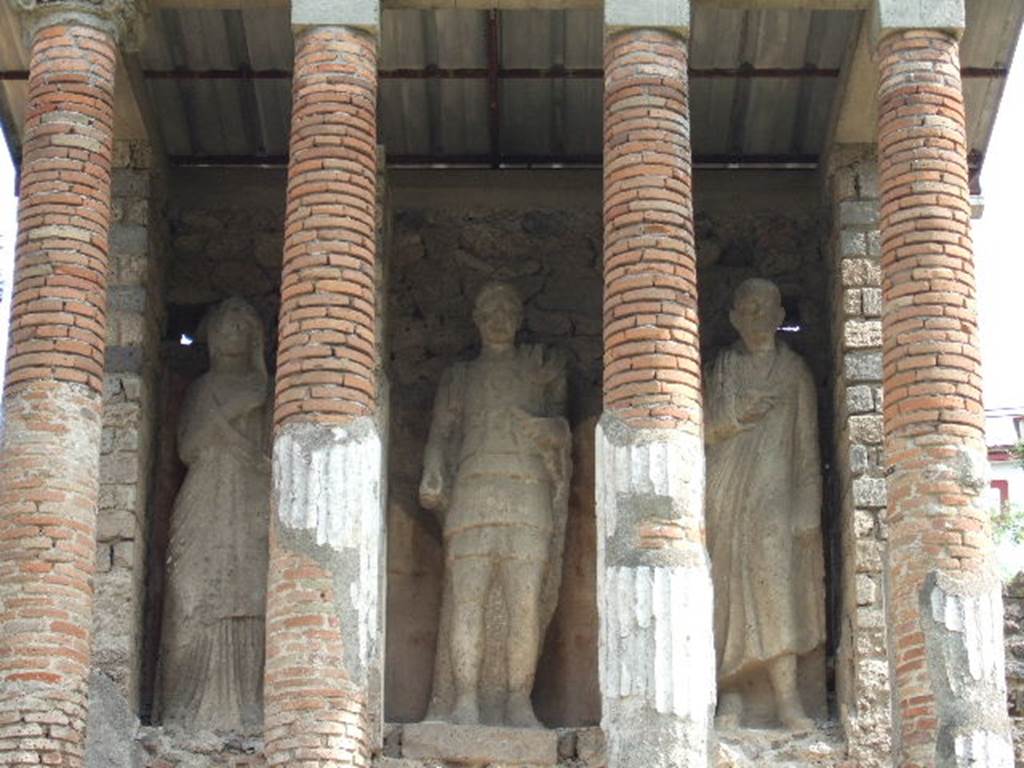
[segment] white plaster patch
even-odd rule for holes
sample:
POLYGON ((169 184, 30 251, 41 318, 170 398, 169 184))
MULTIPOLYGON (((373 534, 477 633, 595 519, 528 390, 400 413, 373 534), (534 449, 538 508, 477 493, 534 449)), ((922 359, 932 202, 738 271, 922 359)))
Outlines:
POLYGON ((694 514, 703 515, 703 507, 705 476, 705 459, 702 441, 694 435, 674 430, 653 430, 635 433, 635 439, 619 441, 608 438, 603 421, 596 428, 597 503, 599 532, 599 541, 608 539, 616 534, 619 523, 618 501, 620 494, 632 495, 637 494, 670 498, 674 506, 694 514))
POLYGON ((315 533, 315 542, 345 556, 341 564, 353 571, 347 580, 350 604, 356 611, 360 669, 365 671, 372 660, 378 632, 380 591, 380 551, 383 532, 383 457, 382 442, 373 419, 361 418, 346 426, 294 425, 281 430, 275 439, 273 457, 273 485, 277 517, 283 527, 315 533))
MULTIPOLYGON (((963 635, 963 647, 967 657, 969 676, 975 681, 984 681, 1005 687, 1005 668, 1002 621, 1003 611, 1001 591, 997 583, 992 589, 976 595, 966 595, 947 590, 939 580, 932 588, 930 598, 933 621, 950 631, 963 635)), ((962 683, 956 680, 950 680, 954 692, 960 695, 962 683)))
POLYGON ((980 766, 987 768, 1009 768, 1014 765, 1014 757, 1013 746, 1010 740, 1003 735, 983 730, 979 730, 966 734, 957 736, 955 740, 955 756, 957 768, 976 768, 980 766))
POLYGON ((624 766, 665 767, 706 760, 715 699, 715 654, 713 640, 713 593, 707 554, 694 547, 681 559, 656 554, 648 563, 642 550, 632 543, 640 504, 655 502, 645 514, 666 514, 688 526, 700 525, 703 515, 704 469, 703 443, 699 436, 669 429, 636 431, 606 415, 596 429, 598 550, 599 672, 603 703, 603 726, 609 738, 609 757, 624 766))
POLYGON ((601 621, 600 665, 602 690, 606 698, 638 698, 659 714, 669 714, 695 723, 707 725, 714 697, 714 650, 710 625, 712 610, 712 587, 707 573, 695 568, 621 567, 605 569, 599 594, 601 621))

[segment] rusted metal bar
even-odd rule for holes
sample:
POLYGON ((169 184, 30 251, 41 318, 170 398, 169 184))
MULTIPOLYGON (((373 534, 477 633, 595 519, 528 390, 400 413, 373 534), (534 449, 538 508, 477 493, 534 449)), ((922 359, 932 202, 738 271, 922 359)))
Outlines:
POLYGON ((499 11, 492 8, 488 13, 487 32, 487 42, 488 68, 487 73, 489 102, 488 106, 489 140, 492 167, 497 168, 500 164, 501 142, 500 132, 501 124, 500 101, 500 67, 501 63, 500 46, 499 11))
MULTIPOLYGON (((819 161, 818 155, 802 154, 699 154, 694 156, 694 166, 706 168, 749 168, 804 169, 816 167, 819 161)), ((389 154, 387 160, 389 166, 423 167, 492 167, 494 160, 493 155, 488 154, 389 154)), ((179 155, 168 158, 172 165, 185 167, 204 166, 252 166, 285 167, 288 161, 287 155, 179 155)), ((599 154, 577 154, 573 155, 500 155, 497 160, 499 168, 516 167, 600 167, 603 157, 599 154)))
MULTIPOLYGON (((811 67, 793 68, 766 68, 738 67, 734 68, 690 68, 689 73, 690 79, 757 79, 838 78, 840 69, 811 67)), ((177 68, 168 70, 144 69, 144 78, 158 80, 282 80, 291 78, 291 71, 282 69, 207 69, 199 70, 177 68)), ((445 68, 429 66, 422 68, 397 68, 380 70, 379 77, 386 80, 415 80, 432 78, 454 80, 486 79, 492 76, 491 68, 445 68)), ((602 68, 578 68, 553 67, 549 68, 498 68, 497 79, 569 79, 594 80, 603 78, 602 68)), ((965 67, 960 71, 964 79, 1006 79, 1010 70, 1004 67, 965 67)), ((0 81, 27 80, 28 70, 0 70, 0 81)))

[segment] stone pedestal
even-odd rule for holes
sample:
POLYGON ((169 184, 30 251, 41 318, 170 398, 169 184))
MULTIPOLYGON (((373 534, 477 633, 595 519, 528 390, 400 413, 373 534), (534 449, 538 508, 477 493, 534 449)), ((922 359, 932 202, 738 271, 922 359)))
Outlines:
POLYGON ((513 766, 555 766, 558 762, 558 736, 555 731, 542 729, 524 729, 477 725, 454 725, 435 721, 403 726, 402 757, 413 759, 430 759, 472 766, 482 766, 494 764, 513 766))

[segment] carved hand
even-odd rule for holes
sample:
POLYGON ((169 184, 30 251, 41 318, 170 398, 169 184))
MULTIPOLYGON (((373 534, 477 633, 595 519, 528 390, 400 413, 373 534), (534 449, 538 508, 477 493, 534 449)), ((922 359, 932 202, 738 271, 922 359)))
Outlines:
POLYGON ((740 424, 752 424, 762 419, 775 405, 777 401, 776 397, 758 392, 754 392, 737 403, 737 419, 740 424))
POLYGON ((440 510, 446 508, 448 504, 444 486, 444 479, 441 471, 436 468, 426 468, 420 483, 419 494, 420 503, 425 508, 431 510, 440 510))

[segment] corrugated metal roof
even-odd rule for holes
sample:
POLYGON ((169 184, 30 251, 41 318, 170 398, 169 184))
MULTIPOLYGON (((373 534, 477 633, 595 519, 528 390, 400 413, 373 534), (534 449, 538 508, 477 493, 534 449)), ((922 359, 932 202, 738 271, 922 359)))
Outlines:
MULTIPOLYGON (((499 157, 553 162, 596 161, 601 153, 602 23, 600 10, 521 11, 385 10, 382 17, 380 119, 381 138, 391 158, 490 162, 499 157), (491 103, 494 82, 499 98, 491 103)), ((852 11, 740 10, 695 6, 691 47, 691 108, 694 154, 699 158, 812 159, 822 151, 840 78, 838 73, 860 24, 860 13, 852 11)), ((287 149, 293 43, 287 9, 205 10, 163 8, 153 13, 141 60, 168 154, 191 161, 206 158, 282 161, 287 149)), ((968 30, 962 45, 962 64, 996 75, 965 78, 971 149, 984 152, 1005 82, 998 72, 1008 66, 1024 12, 1022 0, 968 0, 968 30)), ((20 123, 25 83, 5 79, 2 90, 14 124, 20 123)), ((4 46, 0 66, 8 70, 27 66, 23 51, 4 46)))

